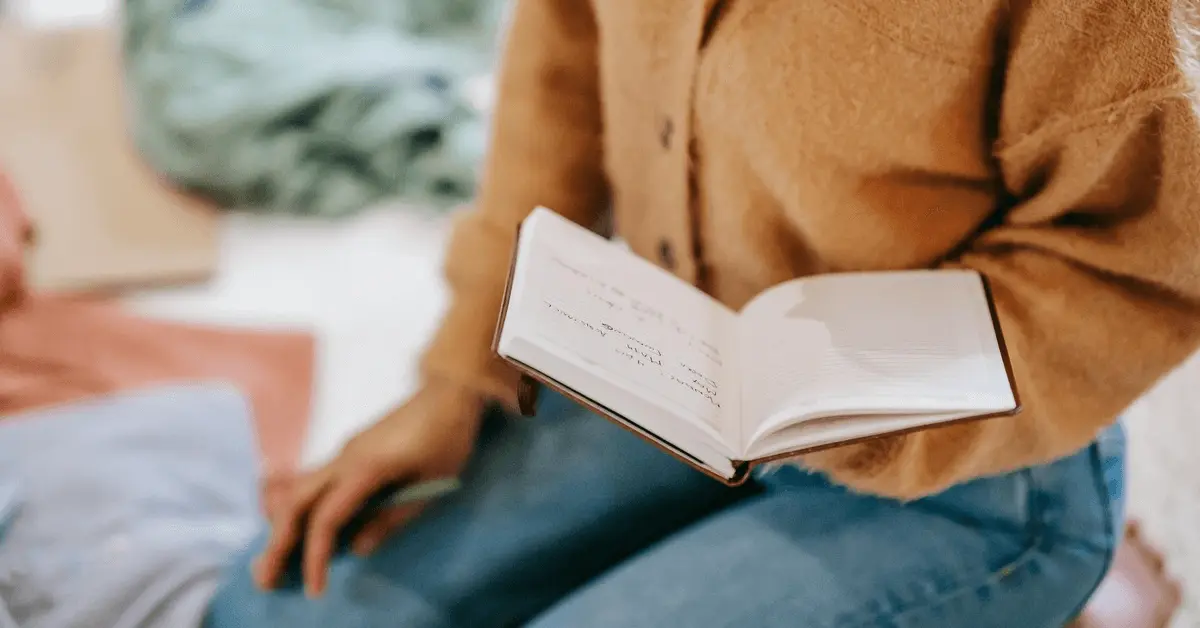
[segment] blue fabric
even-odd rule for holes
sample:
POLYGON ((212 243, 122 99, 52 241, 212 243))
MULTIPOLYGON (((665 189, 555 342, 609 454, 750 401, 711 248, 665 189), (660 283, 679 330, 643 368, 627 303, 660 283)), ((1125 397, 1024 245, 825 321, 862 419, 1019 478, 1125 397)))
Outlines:
POLYGON ((0 477, 0 542, 3 542, 5 534, 12 521, 21 507, 22 499, 20 484, 16 480, 11 478, 7 479, 0 477))
POLYGON ((126 75, 131 97, 135 140, 147 162, 177 183, 228 205, 329 216, 344 215, 391 196, 444 206, 469 200, 486 143, 485 120, 470 98, 470 81, 489 72, 503 3, 491 0, 131 0, 124 3, 126 75))
POLYGON ((225 384, 168 386, 34 412, 0 421, 0 476, 20 487, 21 502, 0 545, 0 624, 30 628, 196 628, 201 620, 225 562, 251 539, 259 526, 257 487, 259 457, 247 404, 238 392, 225 384))
POLYGON ((552 396, 535 420, 493 421, 460 493, 445 499, 370 558, 337 557, 326 596, 309 602, 297 588, 262 594, 252 584, 248 566, 263 542, 260 538, 232 564, 212 604, 205 628, 314 627, 482 628, 521 625, 538 628, 787 627, 885 627, 1058 628, 1083 605, 1109 564, 1123 515, 1123 433, 1116 426, 1086 450, 1053 464, 962 485, 937 496, 907 504, 853 493, 795 467, 785 466, 759 476, 757 489, 729 490, 695 473, 610 423, 552 396))
MULTIPOLYGON (((0 477, 0 545, 4 542, 5 534, 19 511, 22 503, 22 497, 19 484, 15 479, 0 477)), ((7 609, 2 595, 0 595, 0 628, 20 628, 7 609)), ((3 572, 3 565, 0 565, 0 583, 8 579, 3 572)), ((2 585, 0 585, 0 594, 2 594, 2 585)))

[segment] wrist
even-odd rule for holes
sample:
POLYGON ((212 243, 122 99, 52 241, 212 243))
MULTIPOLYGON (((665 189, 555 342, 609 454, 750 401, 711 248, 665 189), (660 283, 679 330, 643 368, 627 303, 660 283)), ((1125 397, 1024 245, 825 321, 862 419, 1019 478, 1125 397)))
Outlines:
POLYGON ((486 403, 486 397, 482 392, 459 383, 439 378, 431 378, 424 381, 415 398, 421 398, 449 415, 468 422, 477 422, 480 418, 486 403))

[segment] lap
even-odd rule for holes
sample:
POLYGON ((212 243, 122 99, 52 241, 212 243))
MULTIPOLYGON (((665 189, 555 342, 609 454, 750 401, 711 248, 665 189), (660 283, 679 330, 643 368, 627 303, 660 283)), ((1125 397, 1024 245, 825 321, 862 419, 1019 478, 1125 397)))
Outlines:
POLYGON ((766 490, 732 492, 607 422, 553 398, 537 420, 493 425, 465 478, 465 490, 437 505, 366 560, 344 555, 336 558, 326 596, 307 601, 297 588, 263 594, 254 589, 247 570, 254 547, 233 564, 212 606, 207 628, 275 626, 423 627, 535 625, 539 628, 584 628, 686 625, 700 628, 731 625, 778 626, 1052 626, 1081 603, 1099 579, 1111 550, 1114 506, 1103 497, 1119 488, 1105 482, 1095 448, 1055 465, 964 485, 932 499, 906 504, 854 494, 790 466, 761 481, 766 490))
POLYGON ((1033 547, 1031 537, 977 528, 932 512, 882 502, 868 503, 819 490, 773 491, 748 500, 677 535, 616 568, 569 597, 529 625, 533 628, 656 628, 662 626, 789 628, 794 627, 925 627, 942 626, 1060 628, 1074 609, 1074 602, 1085 599, 1106 565, 1103 553, 1090 551, 1043 553, 1033 547))
POLYGON ((346 554, 335 558, 327 591, 321 599, 308 601, 297 587, 262 594, 254 588, 248 569, 262 539, 236 559, 212 603, 207 628, 255 628, 262 626, 374 628, 399 625, 417 627, 512 625, 526 620, 600 573, 691 522, 730 503, 746 492, 730 490, 694 471, 627 432, 557 396, 549 395, 536 420, 491 417, 478 451, 464 477, 464 489, 434 506, 366 560, 346 554))
POLYGON ((932 498, 907 504, 855 494, 791 467, 766 482, 771 488, 695 525, 612 570, 569 597, 531 623, 532 628, 631 628, 685 625, 700 628, 723 626, 790 627, 914 627, 941 626, 1061 628, 1088 598, 1108 567, 1120 524, 1122 438, 1117 427, 1096 446, 1063 461, 1009 475, 969 483, 932 498))

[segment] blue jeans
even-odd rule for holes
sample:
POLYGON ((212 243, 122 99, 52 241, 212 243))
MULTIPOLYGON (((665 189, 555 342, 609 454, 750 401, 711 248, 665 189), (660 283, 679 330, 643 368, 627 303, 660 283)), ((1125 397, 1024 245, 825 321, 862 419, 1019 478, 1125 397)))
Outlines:
POLYGON ((310 602, 296 589, 261 593, 253 587, 248 567, 262 539, 233 562, 211 606, 205 628, 326 628, 484 628, 526 625, 537 628, 880 627, 1059 628, 1075 613, 1098 584, 1111 559, 1121 525, 1124 442, 1120 426, 1112 428, 1087 449, 1055 463, 964 484, 927 499, 906 503, 856 494, 790 465, 760 475, 754 487, 734 491, 698 474, 635 437, 557 396, 548 398, 536 420, 491 420, 461 492, 439 503, 368 558, 338 556, 324 597, 310 602))

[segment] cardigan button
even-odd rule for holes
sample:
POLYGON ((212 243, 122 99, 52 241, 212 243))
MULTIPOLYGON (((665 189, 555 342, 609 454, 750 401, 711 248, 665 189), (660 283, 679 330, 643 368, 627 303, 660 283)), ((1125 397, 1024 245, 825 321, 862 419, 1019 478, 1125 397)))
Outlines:
POLYGON ((673 121, 669 118, 665 118, 661 124, 659 134, 659 139, 661 147, 665 150, 669 150, 671 148, 674 129, 673 121))
POLYGON ((663 239, 659 243, 658 255, 661 265, 668 270, 673 270, 675 267, 675 259, 673 250, 670 244, 667 240, 663 239))

